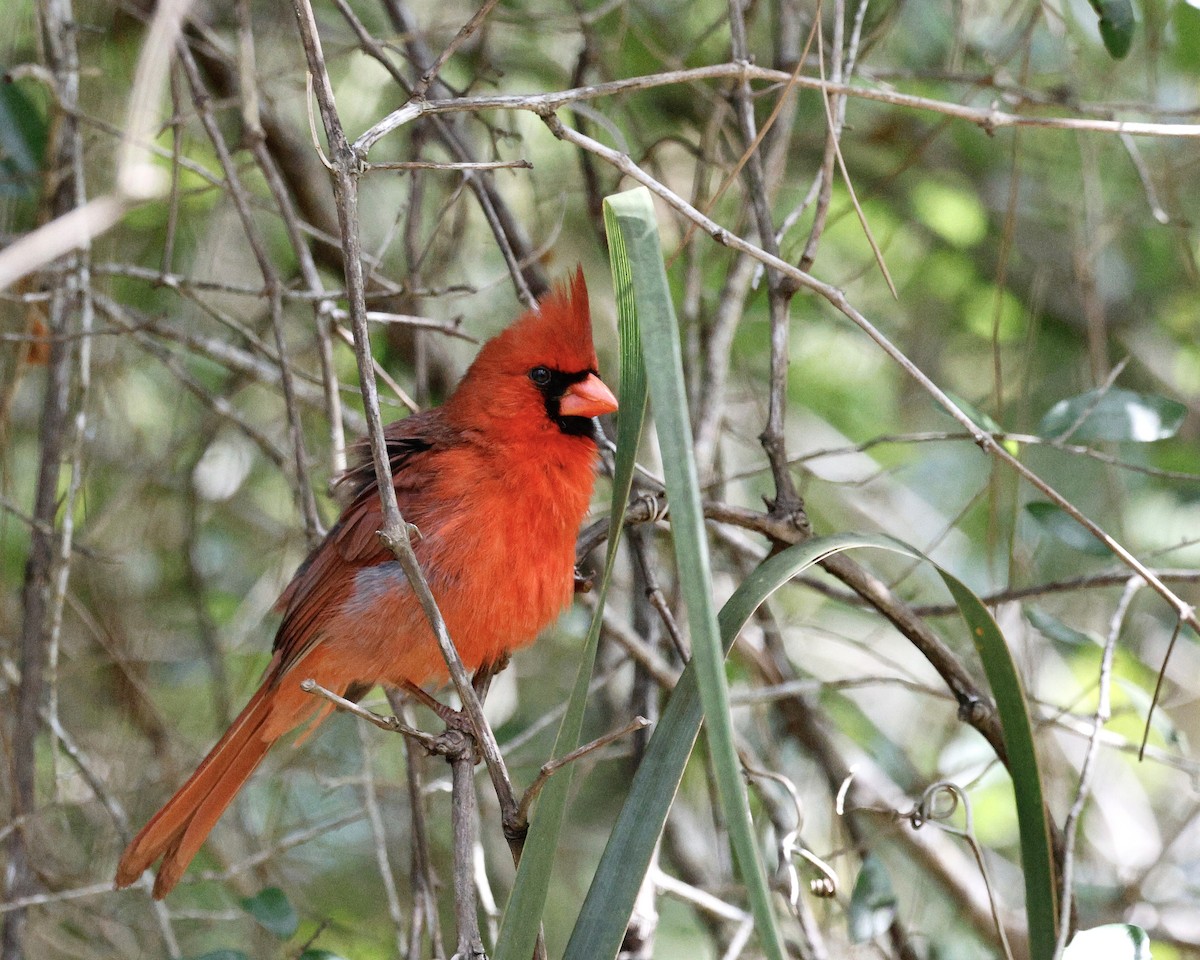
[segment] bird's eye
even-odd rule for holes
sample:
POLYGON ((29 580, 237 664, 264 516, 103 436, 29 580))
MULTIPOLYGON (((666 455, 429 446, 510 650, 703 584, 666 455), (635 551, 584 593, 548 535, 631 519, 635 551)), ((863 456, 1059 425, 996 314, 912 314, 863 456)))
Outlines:
POLYGON ((529 371, 529 377, 536 386, 541 387, 548 385, 551 380, 551 371, 545 366, 540 365, 533 368, 529 371))

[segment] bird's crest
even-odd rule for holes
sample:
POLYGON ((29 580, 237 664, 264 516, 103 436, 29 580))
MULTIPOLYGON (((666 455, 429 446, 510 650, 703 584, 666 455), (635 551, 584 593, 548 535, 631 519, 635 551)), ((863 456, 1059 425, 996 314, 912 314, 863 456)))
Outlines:
POLYGON ((597 360, 593 341, 587 288, 580 266, 568 284, 559 285, 541 299, 537 309, 529 311, 482 348, 468 375, 496 365, 508 366, 513 363, 533 365, 539 363, 561 371, 574 372, 597 369, 597 360))

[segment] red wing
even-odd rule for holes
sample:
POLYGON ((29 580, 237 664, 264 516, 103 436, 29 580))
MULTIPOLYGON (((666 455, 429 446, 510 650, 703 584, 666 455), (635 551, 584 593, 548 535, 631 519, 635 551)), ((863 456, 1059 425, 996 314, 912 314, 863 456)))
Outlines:
MULTIPOLYGON (((281 653, 276 672, 282 673, 319 638, 320 629, 331 616, 337 613, 354 589, 354 577, 358 571, 393 559, 390 553, 378 540, 377 533, 384 523, 368 442, 360 439, 352 449, 356 462, 336 483, 350 498, 339 518, 318 547, 304 561, 275 605, 284 615, 275 638, 273 649, 281 653)), ((419 512, 421 496, 429 490, 431 475, 442 452, 455 445, 454 436, 444 425, 436 409, 387 425, 385 433, 393 479, 401 512, 406 517, 419 512)))

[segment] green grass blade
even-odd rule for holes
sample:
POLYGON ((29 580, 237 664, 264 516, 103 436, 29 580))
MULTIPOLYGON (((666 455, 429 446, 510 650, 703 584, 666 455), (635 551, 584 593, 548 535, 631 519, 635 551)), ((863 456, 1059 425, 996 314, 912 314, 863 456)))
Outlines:
MULTIPOLYGON (((554 744, 553 757, 560 757, 578 747, 590 679, 594 664, 603 611, 619 542, 648 400, 643 359, 628 269, 618 270, 617 260, 623 260, 619 244, 610 244, 616 288, 620 337, 620 400, 606 563, 598 589, 596 609, 582 653, 573 692, 554 744)), ((533 952, 548 891, 574 765, 569 765, 552 776, 540 794, 512 891, 504 913, 493 960, 528 960, 533 952)))
MULTIPOLYGON (((656 725, 625 802, 617 818, 564 955, 564 960, 606 960, 617 955, 635 900, 697 736, 703 715, 694 663, 685 668, 656 725)), ((830 552, 825 543, 814 541, 789 548, 751 572, 723 607, 719 617, 723 651, 726 655, 737 635, 759 605, 777 588, 830 552)))
POLYGON ((739 871, 745 884, 762 947, 771 960, 784 960, 782 940, 776 925, 771 894, 761 858, 737 753, 724 667, 724 657, 711 586, 711 573, 684 384, 679 332, 670 295, 652 201, 644 187, 605 199, 606 222, 614 222, 630 265, 634 295, 672 519, 671 530, 681 589, 686 605, 699 692, 704 708, 708 739, 720 799, 739 871))
MULTIPOLYGON (((652 854, 701 724, 702 712, 694 671, 691 665, 683 673, 660 718, 600 862, 564 956, 564 960, 588 960, 615 956, 652 854)), ((1033 956, 1039 960, 1052 956, 1054 941, 1053 909, 1056 902, 1048 830, 1032 733, 1018 676, 998 627, 980 601, 960 581, 938 567, 971 631, 995 695, 1015 780, 1023 782, 1015 789, 1033 956)), ((892 538, 866 535, 840 535, 814 539, 788 548, 764 562, 744 580, 723 607, 718 617, 725 654, 754 612, 774 591, 826 556, 857 547, 877 547, 928 561, 920 552, 892 538)))
POLYGON ((1057 906, 1055 871, 1038 761, 1026 699, 1017 668, 998 625, 977 596, 951 574, 939 567, 938 572, 952 595, 968 627, 984 667, 1001 722, 1014 791, 1025 885, 1031 956, 1035 960, 1051 960, 1056 950, 1057 906))

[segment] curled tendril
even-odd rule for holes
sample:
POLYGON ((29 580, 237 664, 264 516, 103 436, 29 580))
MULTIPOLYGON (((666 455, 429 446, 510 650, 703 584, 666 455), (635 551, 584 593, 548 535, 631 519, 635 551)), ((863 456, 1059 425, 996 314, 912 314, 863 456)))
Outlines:
POLYGON ((813 895, 819 898, 828 899, 834 898, 837 893, 837 886, 836 879, 824 876, 813 878, 810 882, 810 890, 813 895))
POLYGON ((919 801, 907 817, 915 830, 929 822, 943 822, 952 818, 959 808, 960 801, 965 803, 965 798, 957 784, 949 781, 938 781, 926 788, 919 801))
POLYGON ((800 856, 821 874, 810 881, 809 888, 812 895, 823 898, 830 898, 836 895, 839 883, 837 874, 831 866, 803 845, 799 836, 803 823, 803 808, 800 796, 793 782, 778 772, 756 769, 750 766, 743 756, 743 766, 746 776, 752 780, 768 780, 782 786, 790 797, 795 813, 795 827, 780 837, 777 844, 780 868, 786 874, 788 886, 788 899, 794 910, 797 906, 801 890, 799 872, 796 867, 794 858, 800 856))
POLYGON ((635 504, 643 505, 651 523, 665 519, 669 511, 669 506, 666 499, 653 493, 644 493, 636 499, 635 504))

